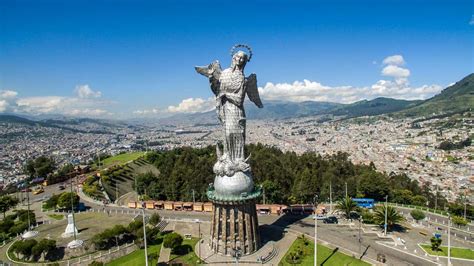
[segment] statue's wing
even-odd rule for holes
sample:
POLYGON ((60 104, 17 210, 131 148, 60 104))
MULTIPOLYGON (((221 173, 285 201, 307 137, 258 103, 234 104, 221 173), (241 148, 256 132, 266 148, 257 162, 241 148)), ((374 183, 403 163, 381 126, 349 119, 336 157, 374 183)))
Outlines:
POLYGON ((247 78, 246 83, 246 92, 248 96, 248 97, 252 102, 256 104, 257 107, 262 108, 263 108, 263 105, 260 98, 258 90, 257 83, 256 74, 253 73, 247 78))
POLYGON ((205 76, 209 78, 211 89, 216 96, 219 92, 219 87, 220 85, 219 80, 221 72, 221 67, 219 61, 216 60, 207 66, 196 66, 195 69, 198 73, 205 76))

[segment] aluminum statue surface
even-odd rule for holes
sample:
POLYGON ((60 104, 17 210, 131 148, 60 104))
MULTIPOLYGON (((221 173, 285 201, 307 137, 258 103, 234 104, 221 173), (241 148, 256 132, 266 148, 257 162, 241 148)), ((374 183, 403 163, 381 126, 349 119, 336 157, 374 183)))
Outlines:
POLYGON ((195 67, 197 72, 209 78, 210 86, 212 91, 216 97, 216 109, 218 118, 223 127, 224 131, 223 153, 217 144, 217 150, 218 160, 213 168, 216 178, 214 184, 217 193, 223 195, 239 195, 242 193, 250 193, 253 188, 253 181, 250 174, 250 168, 244 155, 244 151, 246 130, 246 117, 244 107, 244 100, 246 96, 261 109, 263 106, 258 93, 256 74, 252 74, 245 78, 244 71, 245 67, 252 57, 252 52, 250 47, 246 45, 236 45, 231 49, 232 60, 230 68, 222 70, 219 61, 215 61, 207 66, 201 67, 195 67), (248 53, 244 52, 241 48, 247 49, 248 53))

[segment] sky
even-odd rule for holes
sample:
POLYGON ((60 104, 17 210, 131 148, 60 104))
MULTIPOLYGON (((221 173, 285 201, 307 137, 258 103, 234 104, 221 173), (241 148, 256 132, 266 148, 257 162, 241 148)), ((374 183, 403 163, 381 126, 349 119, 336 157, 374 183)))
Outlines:
POLYGON ((45 114, 58 114, 70 116, 111 118, 160 117, 179 113, 208 111, 215 107, 208 81, 194 70, 195 65, 206 65, 217 59, 225 69, 230 63, 230 50, 233 45, 242 43, 251 46, 254 55, 245 70, 246 75, 256 72, 262 101, 279 100, 299 102, 308 100, 347 103, 379 97, 390 97, 400 99, 427 99, 451 84, 474 72, 474 2, 457 0, 437 1, 400 0, 374 1, 177 1, 20 1, 0 0, 0 112, 36 115, 45 114))

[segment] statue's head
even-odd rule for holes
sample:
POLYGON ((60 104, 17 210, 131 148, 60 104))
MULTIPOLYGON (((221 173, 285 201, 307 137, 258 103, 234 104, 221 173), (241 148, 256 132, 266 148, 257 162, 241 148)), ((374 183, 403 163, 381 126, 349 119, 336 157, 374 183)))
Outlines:
POLYGON ((233 68, 237 67, 239 69, 243 70, 245 66, 248 61, 248 56, 245 52, 241 51, 237 51, 232 57, 232 63, 231 67, 233 68))
POLYGON ((250 47, 250 46, 243 44, 238 44, 233 46, 231 50, 232 60, 231 68, 235 69, 237 68, 241 70, 245 68, 246 63, 249 62, 252 56, 252 51, 250 47), (248 54, 245 52, 241 50, 236 50, 239 48, 244 48, 248 50, 248 54))

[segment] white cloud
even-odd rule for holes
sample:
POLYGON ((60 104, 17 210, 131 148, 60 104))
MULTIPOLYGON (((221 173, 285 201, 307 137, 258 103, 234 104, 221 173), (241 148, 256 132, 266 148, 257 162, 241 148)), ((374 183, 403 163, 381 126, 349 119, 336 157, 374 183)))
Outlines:
POLYGON ((387 57, 383 60, 383 64, 388 65, 404 65, 405 63, 404 59, 402 55, 392 55, 387 57))
POLYGON ((103 109, 91 109, 85 108, 87 109, 75 109, 70 111, 69 114, 73 116, 98 116, 111 115, 113 114, 103 109))
POLYGON ((469 20, 469 25, 474 25, 474 15, 472 15, 470 21, 469 20))
POLYGON ((408 69, 404 68, 394 65, 389 65, 385 67, 384 67, 382 71, 382 73, 385 77, 386 76, 397 78, 406 78, 410 76, 410 72, 408 69))
POLYGON ((189 113, 204 112, 209 111, 215 108, 215 101, 213 97, 211 97, 206 100, 201 98, 190 98, 182 100, 177 106, 168 106, 167 111, 171 113, 189 113))
POLYGON ((80 85, 76 86, 75 91, 76 95, 80 98, 97 98, 101 97, 101 92, 99 91, 93 91, 87 84, 85 85, 80 85))
POLYGON ((365 99, 373 99, 379 97, 387 97, 410 100, 419 99, 426 99, 440 92, 443 88, 439 85, 425 85, 418 87, 411 87, 408 78, 411 75, 409 69, 398 66, 406 63, 402 55, 394 55, 385 58, 382 63, 386 65, 382 71, 381 75, 393 78, 392 80, 388 80, 382 79, 369 86, 356 87, 352 86, 327 86, 315 81, 306 80, 289 83, 279 83, 275 84, 270 82, 259 88, 260 95, 267 100, 287 100, 296 102, 307 101, 324 101, 344 103, 349 103, 365 99))
POLYGON ((157 108, 153 108, 151 109, 137 110, 133 111, 133 114, 140 115, 145 115, 156 114, 160 114, 164 112, 157 108))
POLYGON ((15 108, 16 106, 16 98, 18 94, 16 91, 8 90, 0 90, 0 112, 11 111, 11 109, 15 108))
POLYGON ((51 96, 27 97, 17 97, 18 93, 17 92, 8 90, 0 91, 0 112, 11 111, 21 113, 26 113, 34 115, 43 114, 59 114, 77 116, 96 116, 111 115, 111 113, 103 108, 111 105, 110 101, 99 99, 102 93, 93 91, 88 85, 79 85, 74 91, 77 97, 51 96))

